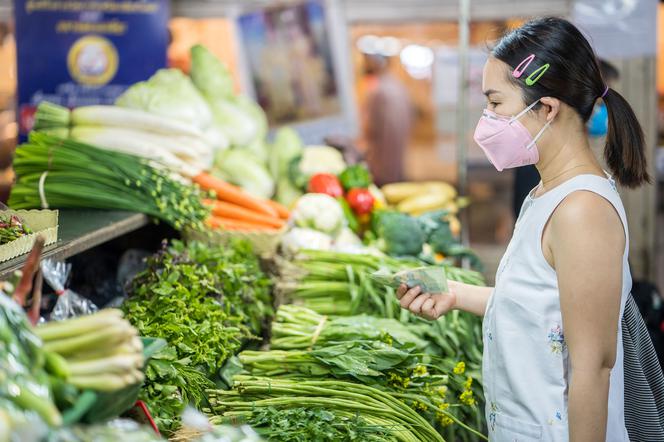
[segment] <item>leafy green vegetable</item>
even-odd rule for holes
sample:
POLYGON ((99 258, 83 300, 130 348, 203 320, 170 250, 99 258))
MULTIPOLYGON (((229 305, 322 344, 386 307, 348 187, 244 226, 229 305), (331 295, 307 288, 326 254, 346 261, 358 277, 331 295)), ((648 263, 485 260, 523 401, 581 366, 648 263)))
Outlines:
POLYGON ((226 246, 208 246, 199 242, 184 243, 175 240, 169 245, 165 243, 163 249, 148 260, 148 268, 133 281, 129 298, 123 306, 129 320, 145 336, 165 338, 170 347, 152 358, 146 372, 146 384, 140 395, 158 414, 159 427, 169 431, 177 428, 181 409, 190 403, 199 408, 205 404, 204 390, 214 385, 209 379, 215 377, 226 360, 239 350, 242 344, 262 333, 264 320, 271 315, 270 281, 263 273, 249 243, 238 240, 226 246))
POLYGON ((194 84, 204 97, 211 99, 217 99, 232 98, 234 94, 233 87, 233 79, 230 72, 227 67, 206 48, 199 44, 193 46, 190 50, 192 64, 191 73, 191 78, 194 84))
POLYGON ((247 150, 241 149, 230 149, 230 150, 218 152, 215 162, 215 166, 213 173, 221 178, 241 187, 250 194, 262 198, 269 199, 274 193, 275 184, 269 173, 256 156, 247 150))
POLYGON ((276 179, 283 178, 289 176, 289 170, 291 162, 296 158, 301 157, 304 146, 302 141, 297 132, 293 129, 289 127, 284 127, 277 130, 274 141, 270 151, 269 165, 272 176, 276 179))
POLYGON ((115 104, 119 106, 124 107, 143 110, 154 114, 172 118, 190 124, 203 130, 207 128, 213 120, 210 108, 192 82, 190 78, 178 69, 163 69, 158 71, 149 80, 134 84, 117 99, 115 104))
POLYGON ((28 412, 35 412, 48 426, 59 426, 62 422, 62 418, 52 399, 45 367, 45 358, 39 338, 33 334, 28 324, 27 318, 18 304, 0 291, 0 405, 6 401, 18 409, 28 412))
POLYGON ((179 359, 175 347, 166 347, 158 352, 151 358, 146 367, 146 381, 139 394, 139 399, 145 401, 160 431, 170 433, 179 427, 180 416, 188 403, 199 408, 205 405, 207 401, 205 394, 205 389, 214 388, 214 383, 208 379, 204 373, 192 366, 189 358, 179 359))
POLYGON ((349 415, 332 411, 322 408, 295 408, 283 410, 273 407, 259 408, 248 422, 269 440, 283 442, 301 442, 313 440, 323 442, 379 442, 391 439, 389 429, 370 423, 359 415, 349 415))
POLYGON ((223 132, 228 136, 232 146, 241 147, 249 145, 255 138, 259 136, 261 128, 261 122, 257 120, 238 103, 237 99, 232 98, 230 99, 208 99, 210 107, 213 113, 214 124, 223 132))
POLYGON ((148 260, 148 268, 134 279, 130 296, 124 306, 127 317, 143 336, 161 337, 177 349, 179 358, 191 358, 192 365, 201 367, 206 374, 213 375, 244 341, 261 332, 263 317, 270 312, 269 281, 262 272, 249 244, 238 241, 229 247, 219 246, 209 247, 197 241, 186 244, 174 240, 169 248, 165 243, 161 251, 148 260))
MULTIPOLYGON (((378 440, 412 442, 426 441, 437 442, 445 442, 439 433, 422 417, 414 410, 394 396, 371 386, 337 380, 326 380, 303 378, 269 378, 246 376, 236 376, 233 390, 228 391, 222 390, 207 391, 213 412, 222 417, 212 419, 213 423, 239 420, 250 421, 253 415, 262 408, 273 407, 280 410, 299 409, 322 409, 346 417, 361 416, 363 420, 381 430, 388 430, 390 434, 378 440)), ((302 441, 317 440, 303 435, 302 441)))
POLYGON ((262 109, 248 98, 243 96, 235 96, 233 91, 232 78, 227 67, 207 49, 200 45, 196 45, 191 50, 192 59, 191 76, 194 83, 212 109, 213 125, 226 134, 233 146, 242 147, 249 145, 257 138, 264 138, 267 131, 267 119, 262 109))
POLYGON ((417 256, 422 250, 425 240, 425 235, 420 225, 416 219, 407 214, 396 212, 386 211, 378 214, 375 220, 375 230, 379 238, 379 248, 389 254, 395 256, 417 256))

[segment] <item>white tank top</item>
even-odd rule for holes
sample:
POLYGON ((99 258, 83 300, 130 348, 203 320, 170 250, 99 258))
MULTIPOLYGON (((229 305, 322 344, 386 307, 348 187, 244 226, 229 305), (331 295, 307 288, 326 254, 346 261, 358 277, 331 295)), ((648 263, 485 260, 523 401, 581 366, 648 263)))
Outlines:
MULTIPOLYGON (((589 191, 600 195, 613 205, 623 224, 627 241, 629 237, 624 209, 613 180, 591 175, 579 175, 537 198, 527 197, 518 219, 513 236, 497 271, 495 288, 489 300, 483 323, 484 354, 483 359, 483 380, 486 398, 486 412, 490 441, 505 442, 548 441, 568 441, 568 392, 570 369, 568 350, 565 342, 556 272, 547 262, 542 251, 541 240, 545 225, 559 204, 570 194, 577 191, 589 191)), ((610 376, 610 384, 606 441, 615 442, 630 441, 625 426, 624 405, 623 344, 621 322, 618 318, 618 329, 616 360, 610 376)), ((620 319, 632 285, 628 262, 628 242, 623 257, 621 305, 620 319)))

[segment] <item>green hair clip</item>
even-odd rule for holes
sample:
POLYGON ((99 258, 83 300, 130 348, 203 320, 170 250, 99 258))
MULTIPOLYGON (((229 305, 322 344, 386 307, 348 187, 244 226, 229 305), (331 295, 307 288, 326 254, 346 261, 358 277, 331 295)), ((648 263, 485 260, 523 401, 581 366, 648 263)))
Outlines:
POLYGON ((550 63, 546 63, 531 73, 525 80, 526 85, 531 86, 535 84, 543 75, 548 69, 550 67, 550 63))

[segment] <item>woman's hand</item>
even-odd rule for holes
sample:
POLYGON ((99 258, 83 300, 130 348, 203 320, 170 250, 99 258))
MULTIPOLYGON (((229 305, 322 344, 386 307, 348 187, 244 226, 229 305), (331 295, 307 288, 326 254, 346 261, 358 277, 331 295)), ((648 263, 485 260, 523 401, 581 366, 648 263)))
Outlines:
POLYGON ((455 308, 457 299, 456 295, 453 292, 437 294, 422 293, 420 286, 409 289, 407 285, 403 284, 397 290, 397 297, 400 301, 401 307, 408 310, 417 315, 429 320, 435 320, 455 308))

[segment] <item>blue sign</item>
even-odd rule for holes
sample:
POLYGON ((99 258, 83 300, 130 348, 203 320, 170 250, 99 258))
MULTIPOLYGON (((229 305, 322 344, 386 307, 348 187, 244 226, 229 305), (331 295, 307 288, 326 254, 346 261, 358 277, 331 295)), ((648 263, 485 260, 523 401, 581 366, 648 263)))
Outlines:
POLYGON ((14 0, 17 52, 18 88, 18 105, 21 134, 25 134, 32 126, 34 109, 44 99, 70 108, 94 104, 112 104, 119 95, 132 84, 147 79, 159 69, 166 67, 167 60, 169 0, 14 0))

